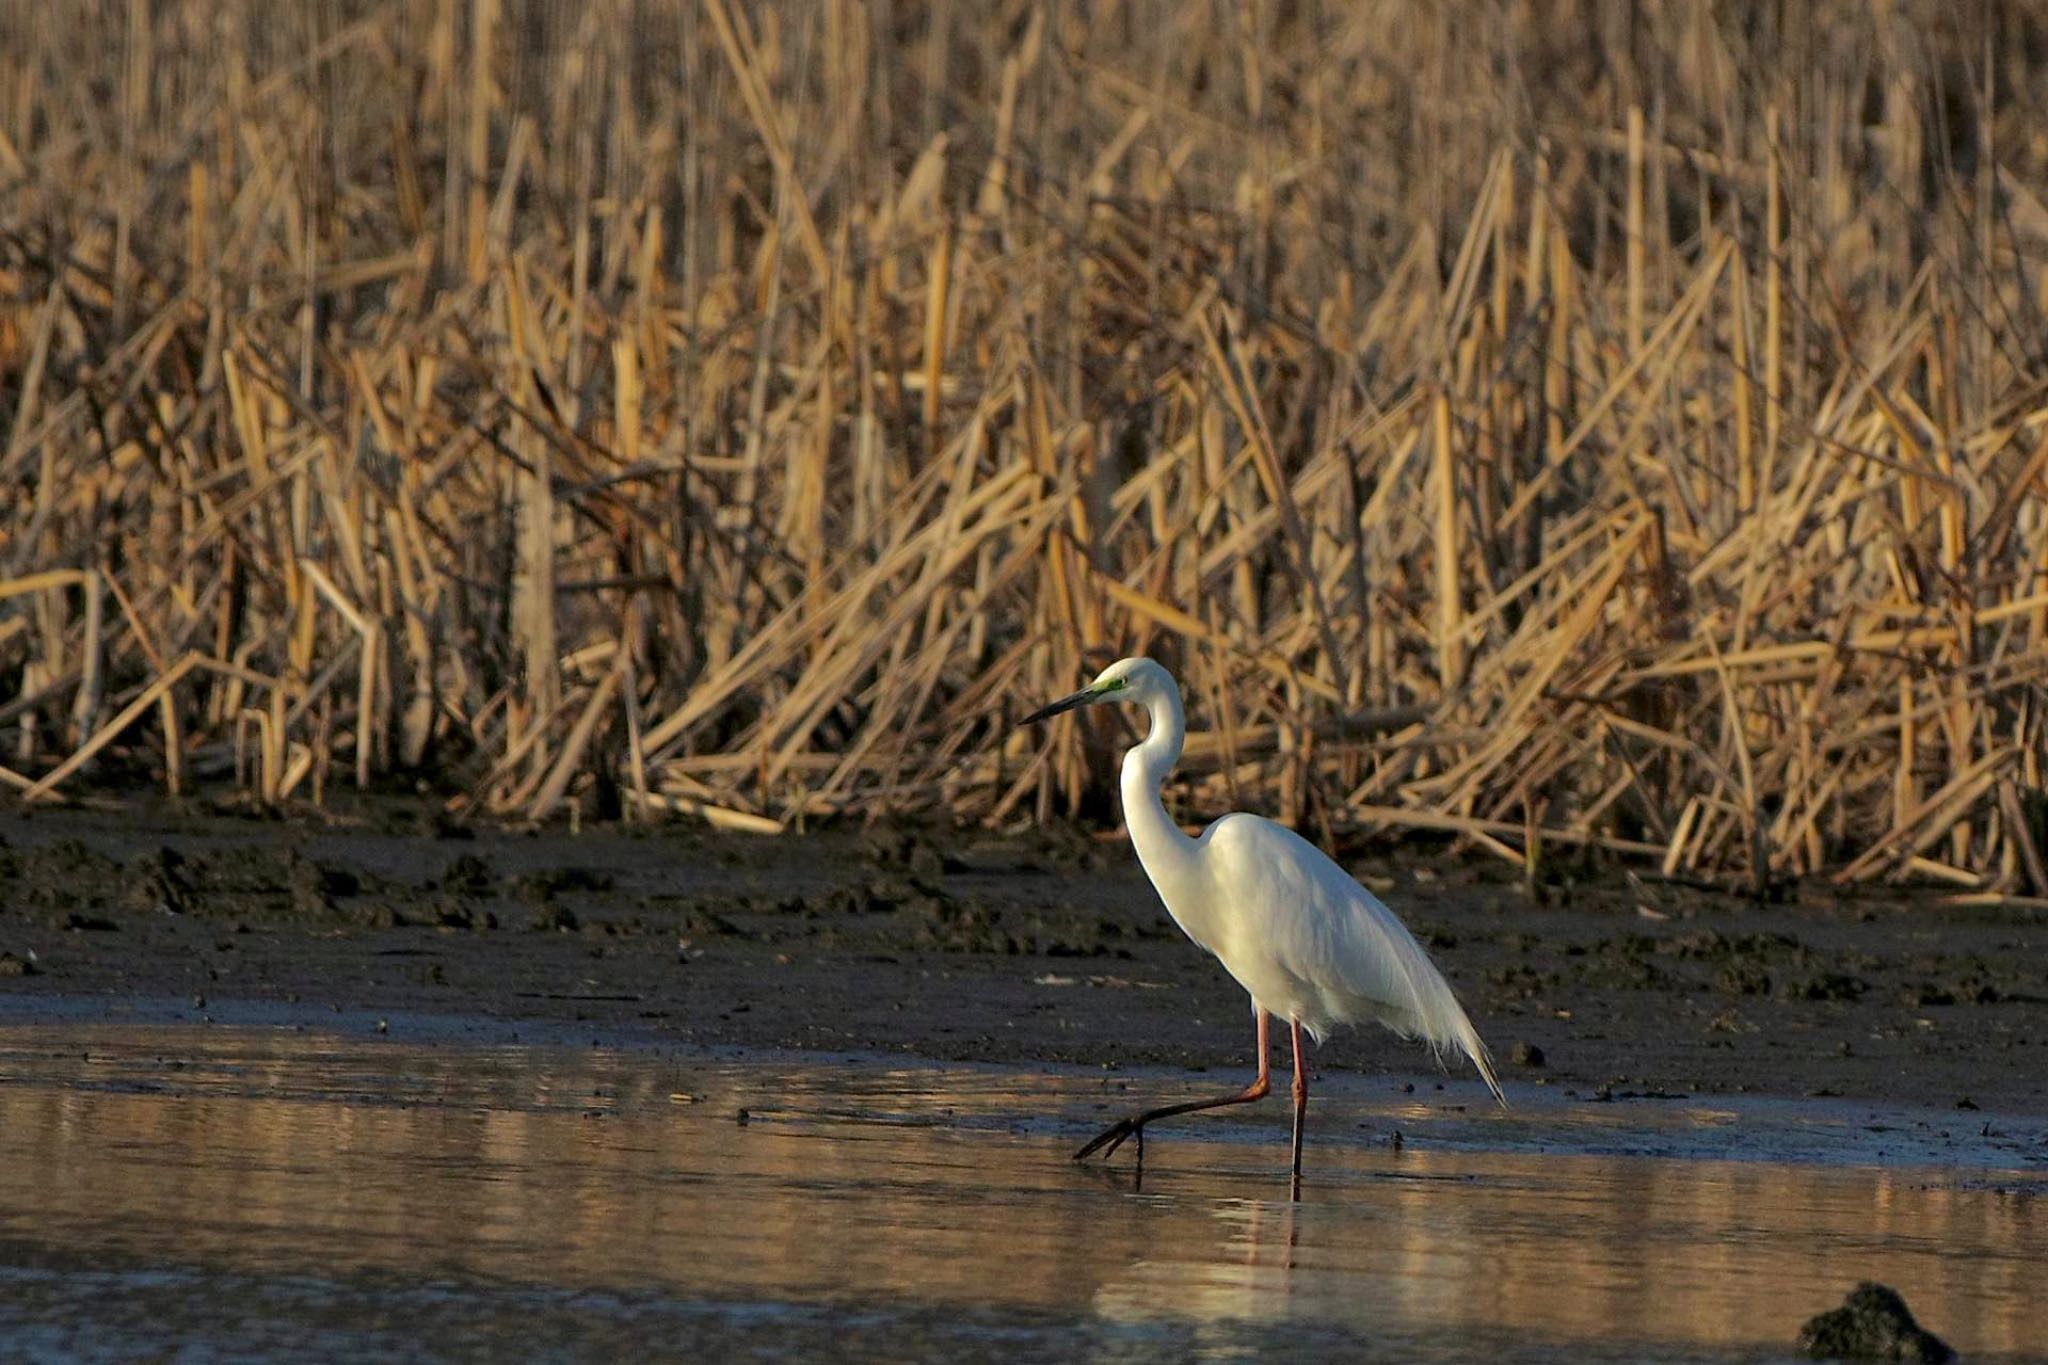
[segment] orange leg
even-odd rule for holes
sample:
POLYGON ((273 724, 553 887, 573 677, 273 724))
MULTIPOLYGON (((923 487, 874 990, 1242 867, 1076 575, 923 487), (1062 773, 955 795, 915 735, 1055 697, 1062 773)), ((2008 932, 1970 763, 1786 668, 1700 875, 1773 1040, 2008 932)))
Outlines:
MULTIPOLYGON (((1110 1156, 1128 1138, 1137 1137, 1139 1157, 1142 1162, 1144 1125, 1156 1120, 1202 1110, 1252 1102, 1263 1098, 1270 1093, 1268 1014, 1263 1010, 1257 1010, 1258 1072, 1254 1081, 1242 1091, 1225 1097, 1183 1103, 1156 1108, 1119 1121, 1087 1143, 1075 1155, 1074 1160, 1084 1159, 1100 1149, 1105 1157, 1110 1156)), ((1299 1026, 1296 1025, 1297 1047, 1297 1075, 1299 1074, 1298 1047, 1299 1026)), ((1297 1122, 1297 1170, 1298 1166, 1298 1126, 1297 1122)))

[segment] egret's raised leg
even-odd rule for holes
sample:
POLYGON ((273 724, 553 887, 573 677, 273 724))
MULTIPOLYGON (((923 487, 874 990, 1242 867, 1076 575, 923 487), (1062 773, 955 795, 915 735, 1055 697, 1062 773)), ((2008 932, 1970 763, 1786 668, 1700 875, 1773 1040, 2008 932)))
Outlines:
POLYGON ((1081 1160, 1101 1149, 1105 1157, 1111 1156, 1124 1141, 1134 1136, 1138 1138, 1141 1160, 1143 1147, 1142 1131, 1145 1125, 1156 1120, 1202 1110, 1251 1102, 1264 1098, 1270 1091, 1268 1015, 1263 1009, 1257 1012, 1258 1056, 1258 1072, 1254 1081, 1242 1091, 1225 1097, 1180 1103, 1149 1110, 1122 1120, 1102 1132, 1076 1152, 1074 1159, 1081 1160))
POLYGON ((1302 1026, 1298 1020, 1292 1020, 1291 1025, 1293 1057, 1292 1093, 1294 1104, 1294 1114, 1292 1143, 1291 1198, 1298 1201, 1300 1196, 1303 1135, 1308 1090, 1302 1043, 1302 1026))

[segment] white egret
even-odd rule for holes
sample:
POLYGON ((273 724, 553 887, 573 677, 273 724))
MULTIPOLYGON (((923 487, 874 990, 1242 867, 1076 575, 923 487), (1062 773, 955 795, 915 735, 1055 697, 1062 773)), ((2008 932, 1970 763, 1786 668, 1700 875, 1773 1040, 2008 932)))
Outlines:
POLYGON ((1165 1117, 1259 1100, 1270 1092, 1268 1029, 1272 1015, 1289 1023, 1293 1048, 1292 1184, 1298 1196, 1307 1086, 1301 1049, 1304 1028, 1320 1043, 1336 1027, 1372 1021, 1442 1051, 1453 1046, 1470 1058, 1496 1099, 1506 1106, 1486 1048, 1441 974, 1395 914, 1322 852, 1287 828, 1253 814, 1225 814, 1192 839, 1180 830, 1166 812, 1160 789, 1184 748, 1185 724, 1178 686, 1167 670, 1149 658, 1125 658, 1104 669, 1089 686, 1030 715, 1021 724, 1035 723, 1079 706, 1109 701, 1139 704, 1149 712, 1150 732, 1123 758, 1120 787, 1126 825, 1137 856, 1174 921, 1199 946, 1210 952, 1251 996, 1257 1031, 1258 1071, 1252 1084, 1235 1094, 1152 1109, 1119 1121, 1079 1149, 1077 1161, 1101 1149, 1106 1157, 1135 1135, 1142 1155, 1144 1125, 1165 1117))

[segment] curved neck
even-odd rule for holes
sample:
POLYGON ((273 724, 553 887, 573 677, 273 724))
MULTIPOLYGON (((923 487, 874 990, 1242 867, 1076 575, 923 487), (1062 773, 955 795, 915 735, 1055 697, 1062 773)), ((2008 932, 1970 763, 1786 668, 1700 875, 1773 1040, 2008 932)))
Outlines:
POLYGON ((1176 862, 1193 854, 1194 841, 1181 832, 1166 811, 1160 789, 1182 752, 1186 725, 1177 689, 1168 688, 1154 694, 1148 705, 1150 728, 1144 740, 1125 754, 1121 772, 1121 793, 1126 823, 1136 854, 1156 883, 1163 874, 1170 875, 1176 862))

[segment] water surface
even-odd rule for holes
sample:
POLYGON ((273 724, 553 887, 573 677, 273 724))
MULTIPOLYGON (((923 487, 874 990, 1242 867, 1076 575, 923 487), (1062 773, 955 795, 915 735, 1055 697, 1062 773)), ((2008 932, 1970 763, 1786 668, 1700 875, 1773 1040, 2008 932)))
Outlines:
POLYGON ((1868 1277, 1898 1286, 1927 1324, 1975 1359, 2024 1358, 2048 1339, 2048 1299, 2040 1295, 2048 1124, 1790 1102, 1579 1101, 1524 1087, 1509 1115, 1467 1106, 1466 1088, 1337 1077, 1319 1090, 1305 1201, 1285 1202, 1285 1108, 1158 1129, 1140 1183, 1126 1160, 1077 1168, 1067 1156, 1107 1116, 1234 1078, 1100 1075, 468 1041, 405 1026, 384 1037, 214 1025, 0 1024, 0 1358, 682 1358, 1325 1359, 1333 1354, 1419 1360, 1756 1360, 1782 1357, 1801 1321, 1868 1277))

